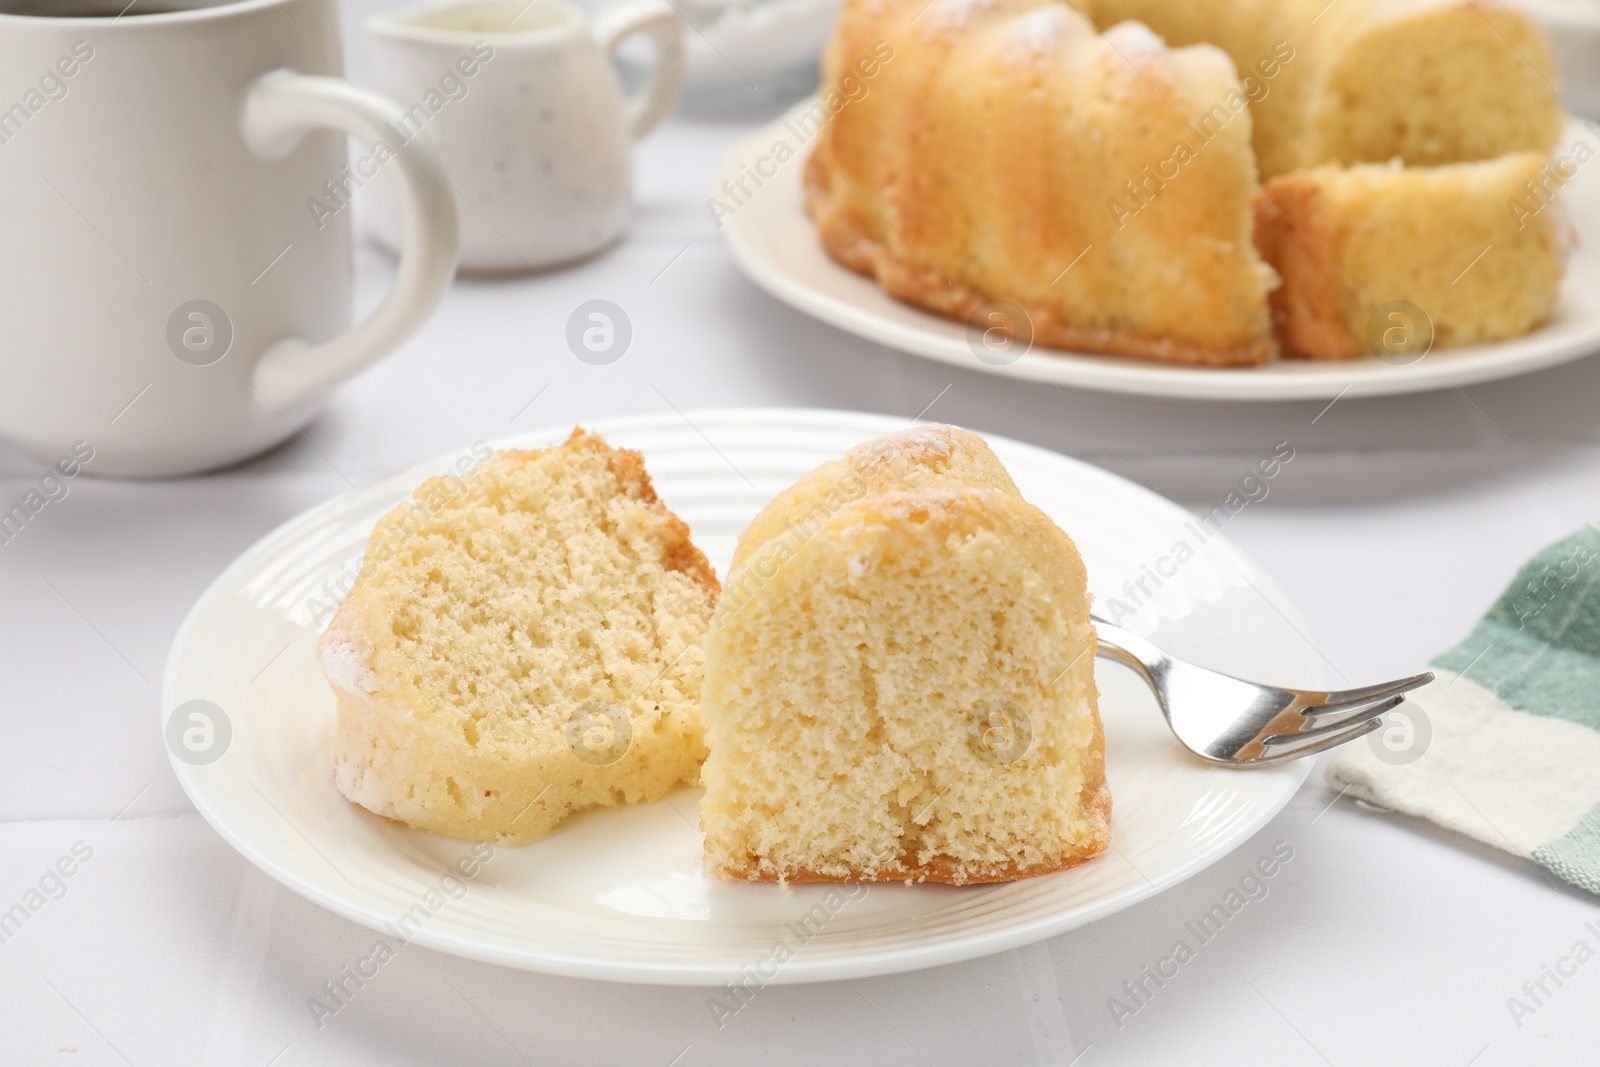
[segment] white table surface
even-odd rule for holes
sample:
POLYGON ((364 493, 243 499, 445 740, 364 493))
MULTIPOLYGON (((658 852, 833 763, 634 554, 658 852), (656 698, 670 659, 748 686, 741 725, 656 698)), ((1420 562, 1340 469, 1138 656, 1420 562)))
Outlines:
MULTIPOLYGON (((941 969, 844 983, 769 988, 719 1031, 702 990, 594 983, 509 971, 408 946, 337 1015, 316 1026, 306 1000, 370 948, 374 935, 283 890, 233 852, 194 812, 170 772, 158 725, 158 680, 173 633, 189 605, 227 562, 277 524, 338 492, 483 437, 622 414, 727 406, 813 405, 926 416, 1025 439, 1104 466, 1195 508, 1217 503, 1257 456, 1288 440, 1297 458, 1227 530, 1297 598, 1329 663, 1351 683, 1412 672, 1462 636, 1528 554, 1600 514, 1600 359, 1469 390, 1388 399, 1258 405, 1186 404, 1067 392, 930 363, 871 345, 805 319, 746 282, 721 246, 703 201, 719 156, 761 116, 733 120, 674 119, 639 147, 638 215, 627 241, 596 260, 540 278, 458 282, 433 322, 400 353, 339 392, 327 412, 285 447, 245 467, 203 478, 142 484, 82 479, 0 553, 0 910, 12 904, 75 841, 94 849, 67 889, 0 948, 0 1064, 242 1065, 667 1064, 1442 1064, 1591 1064, 1600 1060, 1600 962, 1588 964, 1519 1028, 1505 1002, 1600 920, 1600 899, 1552 884, 1528 864, 1408 818, 1365 812, 1314 778, 1269 827, 1205 873, 1120 915, 1032 947, 941 969), (1254 903, 1119 1028, 1107 1004, 1279 840, 1295 854, 1264 900, 1254 903), (609 367, 580 363, 562 339, 570 311, 597 296, 621 304, 634 324, 632 348, 609 367)), ((0 446, 0 500, 19 499, 41 470, 37 461, 0 446)), ((357 270, 368 302, 388 284, 390 261, 364 249, 357 270)))

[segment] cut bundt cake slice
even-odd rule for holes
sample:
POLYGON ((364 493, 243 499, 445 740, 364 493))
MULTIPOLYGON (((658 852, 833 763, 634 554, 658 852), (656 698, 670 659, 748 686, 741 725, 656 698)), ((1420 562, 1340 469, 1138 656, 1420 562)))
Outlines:
POLYGON ((1350 359, 1373 355, 1411 363, 1433 347, 1493 341, 1523 334, 1546 320, 1557 299, 1571 237, 1557 189, 1568 177, 1540 153, 1523 153, 1481 162, 1434 167, 1403 167, 1395 163, 1320 167, 1279 176, 1266 183, 1257 205, 1257 243, 1284 281, 1271 300, 1284 355, 1320 359, 1350 359))
POLYGON ((843 265, 874 277, 892 296, 948 316, 1046 345, 1184 363, 1249 365, 1273 354, 1265 294, 1271 281, 1252 244, 1251 196, 1256 180, 1249 114, 1230 58, 1208 45, 1171 51, 1143 26, 1127 22, 1102 35, 1076 10, 1050 0, 845 0, 824 60, 823 84, 833 99, 848 99, 821 128, 805 171, 806 203, 825 249, 843 265), (1202 130, 1192 124, 1217 102, 1237 99, 1222 125, 1202 130))
POLYGON ((347 798, 378 814, 453 837, 519 845, 545 836, 568 814, 585 808, 657 799, 677 783, 695 781, 705 749, 697 711, 703 667, 702 643, 720 587, 706 559, 690 541, 688 528, 658 500, 638 452, 612 448, 595 435, 577 429, 564 444, 540 450, 498 452, 465 479, 432 479, 378 524, 368 544, 361 574, 320 641, 319 657, 339 703, 333 750, 335 783, 347 798))
POLYGON ((1061 869, 1098 855, 1109 842, 1109 805, 1093 671, 1095 637, 1089 618, 1084 568, 1070 539, 1040 510, 1002 489, 958 488, 891 492, 850 503, 832 514, 808 537, 792 527, 753 551, 728 577, 749 594, 721 602, 707 642, 707 676, 702 708, 711 753, 703 769, 702 823, 707 870, 725 878, 763 880, 928 880, 958 884, 1007 880, 1061 869))
MULTIPOLYGON (((1557 73, 1548 40, 1529 15, 1499 0, 1072 0, 1103 28, 1130 19, 1144 23, 1174 47, 1208 42, 1228 53, 1238 68, 1254 119, 1254 144, 1263 177, 1326 163, 1386 162, 1395 157, 1410 165, 1436 165, 1484 159, 1521 151, 1547 152, 1556 144, 1564 120, 1556 99, 1557 73)), ((1196 123, 1226 120, 1224 101, 1209 101, 1196 123)))

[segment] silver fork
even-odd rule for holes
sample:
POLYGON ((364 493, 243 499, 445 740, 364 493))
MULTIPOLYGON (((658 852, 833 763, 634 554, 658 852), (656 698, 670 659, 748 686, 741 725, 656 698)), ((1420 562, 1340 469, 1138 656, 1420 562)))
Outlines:
POLYGON ((1247 768, 1286 762, 1331 748, 1368 734, 1383 725, 1378 717, 1402 703, 1406 693, 1434 680, 1432 673, 1350 690, 1330 692, 1279 688, 1246 681, 1172 657, 1150 642, 1099 617, 1091 615, 1099 635, 1099 654, 1124 664, 1140 674, 1153 691, 1167 721, 1181 743, 1206 762, 1228 767, 1247 768))

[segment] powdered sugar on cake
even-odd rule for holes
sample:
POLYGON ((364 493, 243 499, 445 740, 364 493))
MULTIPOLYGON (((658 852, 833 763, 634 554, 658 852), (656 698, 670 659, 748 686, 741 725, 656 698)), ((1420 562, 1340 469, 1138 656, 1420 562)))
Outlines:
POLYGON ((952 454, 951 428, 940 423, 913 427, 871 441, 853 450, 846 462, 855 467, 888 461, 904 464, 918 464, 930 457, 947 458, 952 454))
POLYGON ((999 5, 1002 0, 933 0, 919 20, 925 31, 933 33, 959 31, 964 29, 978 16, 999 5))
POLYGON ((333 686, 348 693, 360 695, 375 693, 378 688, 378 679, 372 668, 369 655, 354 636, 345 631, 330 630, 319 645, 318 658, 325 675, 333 686))
POLYGON ((1055 56, 1070 41, 1087 37, 1093 32, 1081 18, 1074 21, 1074 14, 1065 7, 1049 6, 1039 8, 1015 19, 1007 25, 1005 31, 1010 39, 1013 54, 1020 60, 1033 59, 1055 56))

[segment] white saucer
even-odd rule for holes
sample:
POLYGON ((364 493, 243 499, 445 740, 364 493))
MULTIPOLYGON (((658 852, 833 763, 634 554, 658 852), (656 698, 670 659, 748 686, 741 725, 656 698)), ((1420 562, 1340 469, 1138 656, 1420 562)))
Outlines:
MULTIPOLYGON (((328 597, 356 567, 374 520, 419 482, 469 454, 466 447, 370 487, 345 494, 286 523, 243 554, 200 598, 176 636, 163 680, 162 729, 180 704, 202 698, 223 709, 231 737, 210 764, 173 758, 173 768, 199 812, 242 854, 285 886, 376 931, 412 915, 405 936, 435 949, 515 967, 580 977, 650 983, 720 985, 770 957, 778 941, 788 941, 794 955, 762 982, 792 983, 882 974, 966 959, 1050 937, 1131 905, 1195 874, 1250 837, 1283 807, 1311 771, 1309 760, 1249 773, 1208 767, 1179 749, 1151 698, 1128 671, 1102 662, 1099 670, 1113 811, 1113 851, 1076 869, 1009 884, 979 887, 877 885, 832 912, 814 935, 801 941, 802 921, 835 887, 716 883, 701 874, 696 790, 680 789, 663 803, 579 815, 545 842, 494 852, 460 894, 441 876, 474 846, 390 823, 346 802, 333 787, 329 753, 335 701, 312 656, 328 597)), ((1102 608, 1185 538, 1199 553, 1178 568, 1128 622, 1182 656, 1265 681, 1316 687, 1327 683, 1294 604, 1255 564, 1218 535, 1200 546, 1187 511, 1098 468, 1020 442, 990 438, 1022 491, 1071 532, 1087 562, 1092 587, 1102 608)), ((670 414, 594 424, 611 442, 641 449, 662 498, 684 519, 721 574, 738 534, 768 498, 813 466, 859 442, 905 426, 902 419, 840 412, 774 409, 670 414)), ((494 443, 526 445, 555 442, 570 426, 494 443)))
MULTIPOLYGON (((1552 321, 1527 336, 1497 343, 1437 350, 1403 367, 1377 359, 1334 363, 1288 359, 1250 368, 1195 368, 1068 352, 1036 345, 1013 362, 995 365, 976 358, 964 324, 925 312, 888 296, 874 281, 842 267, 827 255, 803 206, 801 176, 813 140, 802 136, 809 128, 792 120, 815 104, 809 99, 778 121, 745 139, 730 152, 711 192, 713 213, 735 258, 752 280, 777 298, 822 321, 893 348, 975 370, 1006 376, 1111 392, 1192 399, 1273 401, 1398 394, 1447 388, 1508 377, 1560 364, 1600 351, 1600 167, 1582 166, 1562 191, 1579 238, 1552 321)), ((1600 135, 1575 122, 1567 130, 1565 144, 1581 138, 1600 151, 1600 135)))

